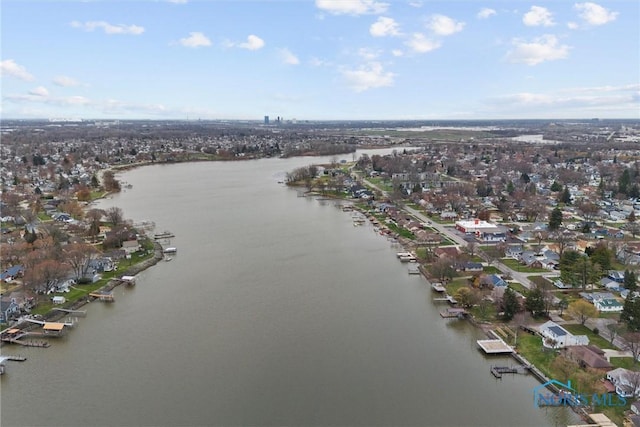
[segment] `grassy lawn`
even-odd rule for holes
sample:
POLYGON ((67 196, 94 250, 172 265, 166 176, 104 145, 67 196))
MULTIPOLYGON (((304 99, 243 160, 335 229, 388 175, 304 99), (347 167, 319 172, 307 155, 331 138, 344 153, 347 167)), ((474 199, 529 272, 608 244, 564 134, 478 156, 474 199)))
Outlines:
POLYGON ((633 370, 631 369, 636 370, 638 369, 638 365, 633 363, 634 362, 632 357, 612 357, 611 359, 610 357, 610 362, 614 367, 619 368, 623 368, 633 370))
POLYGON ((554 374, 551 365, 556 356, 557 351, 543 348, 542 343, 542 337, 528 334, 518 334, 517 351, 544 373, 548 377, 553 378, 554 374))
POLYGON ((486 266, 484 267, 483 268, 483 272, 487 274, 499 274, 500 272, 500 271, 497 267, 491 266, 486 266))
POLYGON ((508 285, 511 289, 523 295, 524 296, 526 296, 528 292, 528 289, 521 284, 517 282, 509 282, 508 285))
POLYGON ((509 258, 502 258, 500 261, 504 264, 509 267, 515 271, 519 272, 532 273, 541 273, 548 272, 548 270, 541 268, 532 268, 525 266, 521 264, 516 260, 509 258))
POLYGON ((593 331, 589 329, 585 326, 580 324, 567 324, 562 326, 570 332, 575 335, 585 335, 589 338, 590 344, 595 345, 601 348, 606 349, 617 349, 617 347, 612 344, 607 340, 599 335, 596 335, 593 331))
POLYGON ((448 294, 453 296, 456 292, 460 288, 468 286, 468 281, 466 277, 462 278, 463 277, 459 278, 454 279, 446 285, 446 289, 448 294))

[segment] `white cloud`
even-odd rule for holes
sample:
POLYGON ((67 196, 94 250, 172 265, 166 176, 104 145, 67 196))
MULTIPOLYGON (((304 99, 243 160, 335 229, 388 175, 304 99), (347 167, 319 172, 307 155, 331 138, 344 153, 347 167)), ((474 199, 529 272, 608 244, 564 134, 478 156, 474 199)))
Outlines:
POLYGON ((377 21, 370 26, 370 34, 375 37, 394 36, 400 35, 398 23, 394 19, 386 17, 379 17, 377 21))
POLYGON ((488 8, 483 8, 478 12, 477 17, 479 19, 486 19, 496 14, 497 13, 494 9, 488 8))
POLYGON ((393 86, 395 74, 389 72, 385 72, 381 64, 377 62, 371 62, 362 66, 356 70, 343 70, 342 73, 347 82, 348 86, 356 92, 362 92, 374 88, 393 86))
POLYGON ((491 99, 489 103, 498 106, 505 111, 532 111, 536 110, 543 114, 547 114, 551 111, 570 111, 577 115, 581 112, 587 112, 593 109, 609 108, 622 111, 631 109, 637 104, 640 85, 632 85, 593 87, 568 88, 549 93, 540 93, 524 92, 509 94, 491 99))
POLYGON ((614 21, 619 13, 615 12, 611 12, 596 3, 588 2, 583 3, 575 3, 574 8, 579 11, 579 16, 590 25, 596 26, 605 24, 614 21))
POLYGON ((107 34, 121 34, 140 35, 145 31, 143 27, 135 25, 114 25, 104 21, 89 21, 82 23, 77 21, 73 21, 70 25, 75 28, 83 29, 86 31, 93 31, 96 29, 101 29, 107 34))
POLYGON ((26 81, 33 81, 34 77, 26 70, 26 68, 18 64, 12 59, 8 59, 0 62, 0 75, 5 76, 11 76, 26 81))
POLYGON ((451 18, 444 15, 434 14, 428 18, 426 26, 432 31, 436 34, 442 36, 446 36, 462 31, 466 23, 461 22, 457 22, 451 18))
POLYGON ((61 75, 57 76, 53 79, 53 83, 59 86, 66 87, 71 87, 78 86, 82 85, 79 82, 72 78, 67 76, 61 75))
POLYGON ((576 22, 572 22, 572 21, 567 23, 567 28, 571 30, 575 30, 579 28, 579 26, 576 22))
POLYGON ((262 39, 257 36, 253 35, 249 35, 246 42, 238 44, 238 47, 245 49, 252 50, 258 50, 264 47, 265 43, 262 39))
POLYGON ((42 86, 39 86, 29 91, 29 94, 32 95, 40 97, 47 97, 49 96, 49 92, 46 88, 42 86))
POLYGON ((375 49, 369 48, 360 48, 358 51, 358 55, 362 58, 367 61, 371 61, 377 58, 381 55, 381 51, 375 49))
POLYGON ((300 62, 297 56, 290 51, 290 50, 286 48, 281 48, 283 49, 279 49, 279 55, 281 59, 285 64, 292 65, 299 65, 300 62))
POLYGON ((552 35, 544 35, 535 39, 531 42, 526 42, 522 40, 518 39, 513 40, 514 49, 506 54, 507 60, 514 63, 524 63, 528 65, 536 65, 543 62, 548 61, 566 58, 568 55, 570 47, 566 45, 560 45, 557 38, 552 35))
POLYGON ((187 0, 166 0, 170 3, 177 4, 185 4, 189 1, 187 0))
POLYGON ((366 14, 378 14, 386 12, 388 5, 387 3, 378 2, 373 0, 315 0, 316 7, 320 9, 336 15, 343 14, 357 15, 366 14))
POLYGON ((391 51, 392 55, 396 57, 400 57, 404 55, 404 52, 402 50, 398 49, 395 49, 391 51))
POLYGON ((437 49, 441 46, 441 42, 436 40, 428 39, 421 33, 415 33, 404 43, 414 51, 420 53, 424 53, 432 51, 437 49))
POLYGON ((421 1, 409 1, 409 6, 416 8, 421 8, 423 6, 423 2, 421 1))
POLYGON ((190 32, 189 37, 183 38, 179 40, 179 44, 186 47, 193 48, 211 46, 211 42, 210 39, 200 32, 190 32))
POLYGON ((523 23, 527 26, 550 26, 554 25, 552 14, 549 10, 543 7, 536 6, 532 6, 529 12, 525 13, 523 17, 523 23))

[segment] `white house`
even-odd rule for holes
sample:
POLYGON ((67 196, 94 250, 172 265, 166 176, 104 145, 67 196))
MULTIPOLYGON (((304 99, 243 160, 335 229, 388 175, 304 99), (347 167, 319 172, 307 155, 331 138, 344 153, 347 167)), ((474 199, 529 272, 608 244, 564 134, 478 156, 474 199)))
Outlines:
POLYGON ((615 299, 609 298, 605 298, 603 299, 596 299, 593 303, 597 310, 601 312, 622 312, 623 308, 623 304, 622 304, 615 299))
POLYGON ((585 335, 581 335, 575 336, 558 324, 552 321, 549 321, 539 326, 539 331, 543 338, 543 346, 550 348, 561 348, 578 345, 589 345, 589 338, 585 335))
POLYGON ((630 370, 623 368, 617 368, 606 373, 606 378, 615 386, 617 394, 623 397, 627 397, 640 396, 640 372, 630 370))
POLYGON ((136 252, 140 250, 140 245, 138 241, 136 240, 127 240, 122 243, 122 248, 126 253, 128 255, 136 252))

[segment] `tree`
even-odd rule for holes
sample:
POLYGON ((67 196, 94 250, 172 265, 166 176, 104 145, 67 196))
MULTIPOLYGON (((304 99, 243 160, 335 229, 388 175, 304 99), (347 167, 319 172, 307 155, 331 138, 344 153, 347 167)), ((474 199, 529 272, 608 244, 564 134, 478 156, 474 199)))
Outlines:
POLYGON ((539 317, 545 313, 545 308, 544 295, 543 291, 538 287, 536 287, 528 293, 525 303, 525 309, 531 312, 533 317, 539 317))
POLYGON ((572 316, 579 318, 578 319, 583 326, 589 318, 597 317, 598 312, 594 305, 582 299, 570 303, 567 310, 572 316))
POLYGON ((628 168, 625 168, 618 180, 618 193, 620 193, 624 195, 627 195, 630 189, 631 182, 631 178, 630 173, 628 168))
POLYGON ((604 271, 610 270, 612 266, 612 261, 614 256, 613 251, 608 248, 607 245, 601 242, 595 248, 591 253, 589 257, 593 265, 598 264, 603 272, 604 271))
POLYGON ((519 310, 520 306, 516 294, 511 288, 507 287, 504 292, 502 300, 502 305, 503 319, 507 321, 511 320, 519 310))
POLYGON ((93 246, 85 243, 73 243, 64 246, 63 251, 64 260, 72 268, 76 280, 86 276, 90 266, 90 262, 98 251, 93 246))
POLYGON ((564 311, 569 305, 568 299, 567 297, 563 295, 560 299, 557 304, 557 307, 559 311, 559 314, 561 317, 564 311))
POLYGON ((111 223, 112 227, 116 228, 124 222, 124 215, 122 209, 118 207, 112 207, 106 210, 105 215, 109 223, 111 223))
POLYGON ((640 332, 629 332, 623 335, 624 340, 625 338, 626 344, 626 349, 632 353, 634 361, 634 364, 637 363, 638 358, 640 355, 640 332))
POLYGON ((618 323, 610 323, 606 325, 606 326, 609 331, 610 335, 610 344, 614 342, 616 337, 624 330, 624 327, 618 323))
POLYGON ((458 303, 463 307, 468 308, 472 307, 479 301, 478 294, 471 289, 467 287, 461 287, 455 292, 454 297, 458 303))
POLYGON ((431 265, 430 270, 433 275, 437 278, 442 281, 453 278, 455 272, 453 266, 453 261, 449 259, 445 258, 440 258, 431 265))
POLYGON ((561 192, 559 198, 559 202, 566 204, 571 204, 571 195, 567 187, 565 185, 563 192, 561 192))
POLYGON ((566 250, 560 260, 561 278, 563 282, 570 284, 575 287, 581 287, 586 290, 586 285, 594 282, 598 280, 600 271, 599 267, 593 264, 589 258, 573 250, 566 250))
POLYGON ((633 210, 627 217, 627 222, 628 222, 627 226, 629 231, 631 231, 633 237, 635 238, 638 233, 639 228, 637 223, 637 219, 635 214, 633 210))
POLYGON ((625 301, 620 317, 620 321, 626 325, 627 329, 631 332, 636 332, 640 331, 640 298, 629 293, 625 301))
POLYGON ((557 208, 554 208, 550 215, 549 224, 548 223, 548 228, 550 231, 554 231, 559 229, 562 223, 563 218, 562 216, 562 212, 559 207, 555 207, 557 208))
POLYGON ((626 289, 631 293, 637 289, 637 278, 635 272, 631 270, 625 270, 624 275, 624 279, 623 284, 626 289))
POLYGON ((550 190, 553 192, 557 192, 562 190, 563 188, 561 184, 556 181, 554 181, 550 187, 550 190))

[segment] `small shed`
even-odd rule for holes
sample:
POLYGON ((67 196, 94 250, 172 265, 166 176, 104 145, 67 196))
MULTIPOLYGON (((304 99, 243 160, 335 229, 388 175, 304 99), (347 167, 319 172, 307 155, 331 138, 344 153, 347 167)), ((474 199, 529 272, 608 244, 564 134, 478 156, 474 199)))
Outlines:
POLYGON ((52 302, 55 304, 63 304, 67 301, 66 300, 64 296, 55 296, 52 298, 52 302))

